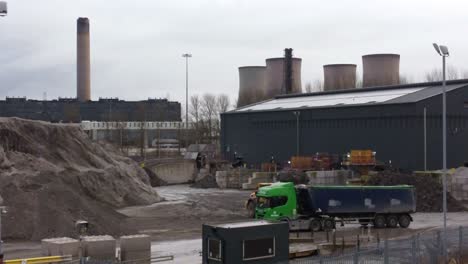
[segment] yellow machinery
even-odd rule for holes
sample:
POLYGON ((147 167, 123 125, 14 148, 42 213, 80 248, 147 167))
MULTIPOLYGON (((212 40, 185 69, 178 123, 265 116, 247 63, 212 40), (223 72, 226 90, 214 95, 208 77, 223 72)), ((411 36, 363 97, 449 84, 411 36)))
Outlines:
POLYGON ((39 257, 33 258, 21 259, 5 260, 4 263, 7 264, 37 264, 54 263, 63 262, 72 260, 72 256, 70 255, 68 256, 55 256, 39 257))
POLYGON ((377 164, 376 157, 376 152, 375 152, 371 150, 352 150, 348 153, 344 159, 343 165, 354 171, 358 172, 361 175, 367 175, 370 169, 374 168, 377 164))

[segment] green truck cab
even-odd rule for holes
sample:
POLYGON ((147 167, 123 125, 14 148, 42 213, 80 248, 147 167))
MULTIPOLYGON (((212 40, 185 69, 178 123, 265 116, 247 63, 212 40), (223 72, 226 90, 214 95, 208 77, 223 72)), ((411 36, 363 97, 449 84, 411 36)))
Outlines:
POLYGON ((295 218, 297 214, 296 206, 297 206, 295 187, 292 182, 278 182, 271 185, 260 188, 257 192, 257 197, 256 218, 268 220, 279 220, 286 219, 295 218))

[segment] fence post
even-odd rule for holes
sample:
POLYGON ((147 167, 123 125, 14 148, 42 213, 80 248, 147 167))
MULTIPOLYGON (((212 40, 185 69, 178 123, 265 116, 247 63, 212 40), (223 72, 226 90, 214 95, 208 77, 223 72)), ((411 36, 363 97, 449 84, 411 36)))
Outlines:
POLYGON ((418 232, 416 235, 417 252, 417 257, 418 263, 421 263, 421 255, 420 250, 421 252, 420 243, 420 235, 418 232))
POLYGON ((353 256, 353 263, 355 264, 359 264, 359 250, 357 249, 353 256))
POLYGON ((461 225, 459 228, 459 263, 462 263, 463 244, 463 228, 461 225))
POLYGON ((388 239, 385 239, 384 244, 384 264, 389 264, 389 254, 388 243, 388 239))

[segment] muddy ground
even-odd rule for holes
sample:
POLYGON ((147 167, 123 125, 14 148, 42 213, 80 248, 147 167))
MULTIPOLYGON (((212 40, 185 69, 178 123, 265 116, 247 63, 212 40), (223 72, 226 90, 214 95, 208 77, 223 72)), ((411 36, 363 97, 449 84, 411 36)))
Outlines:
MULTIPOLYGON (((201 250, 201 224, 206 223, 215 223, 248 220, 243 205, 250 192, 248 191, 212 189, 202 189, 192 188, 187 185, 172 186, 156 187, 156 190, 165 201, 160 203, 144 206, 135 206, 122 209, 118 211, 128 216, 121 225, 129 225, 143 233, 151 235, 153 240, 152 249, 153 256, 175 255, 174 261, 162 263, 202 263, 199 254, 201 250)), ((414 221, 408 229, 382 229, 378 231, 381 238, 393 238, 406 236, 440 226, 442 222, 442 213, 417 213, 413 215, 414 221)), ((36 256, 40 255, 40 243, 36 242, 12 241, 7 241, 5 248, 5 259, 36 256)), ((358 234, 366 234, 367 230, 363 231, 358 224, 349 224, 344 227, 337 227, 337 237, 344 237, 351 240, 358 234)), ((448 213, 448 226, 464 225, 468 224, 468 213, 448 213)), ((316 241, 326 240, 325 233, 316 233, 316 241)), ((376 236, 376 230, 370 229, 371 234, 376 236)))

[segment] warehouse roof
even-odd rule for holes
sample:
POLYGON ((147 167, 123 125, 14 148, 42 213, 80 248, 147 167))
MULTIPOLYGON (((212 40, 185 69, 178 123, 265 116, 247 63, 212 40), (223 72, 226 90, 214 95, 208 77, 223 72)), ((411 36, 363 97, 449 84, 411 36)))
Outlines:
MULTIPOLYGON (((324 108, 344 106, 370 105, 383 104, 390 104, 413 103, 438 95, 442 93, 442 86, 441 82, 433 82, 429 83, 420 83, 404 85, 364 88, 302 94, 285 95, 279 96, 272 99, 232 110, 231 113, 239 112, 277 110, 287 109, 310 108, 324 108)), ((463 80, 447 81, 447 91, 451 91, 459 88, 468 86, 468 80, 463 80)))

